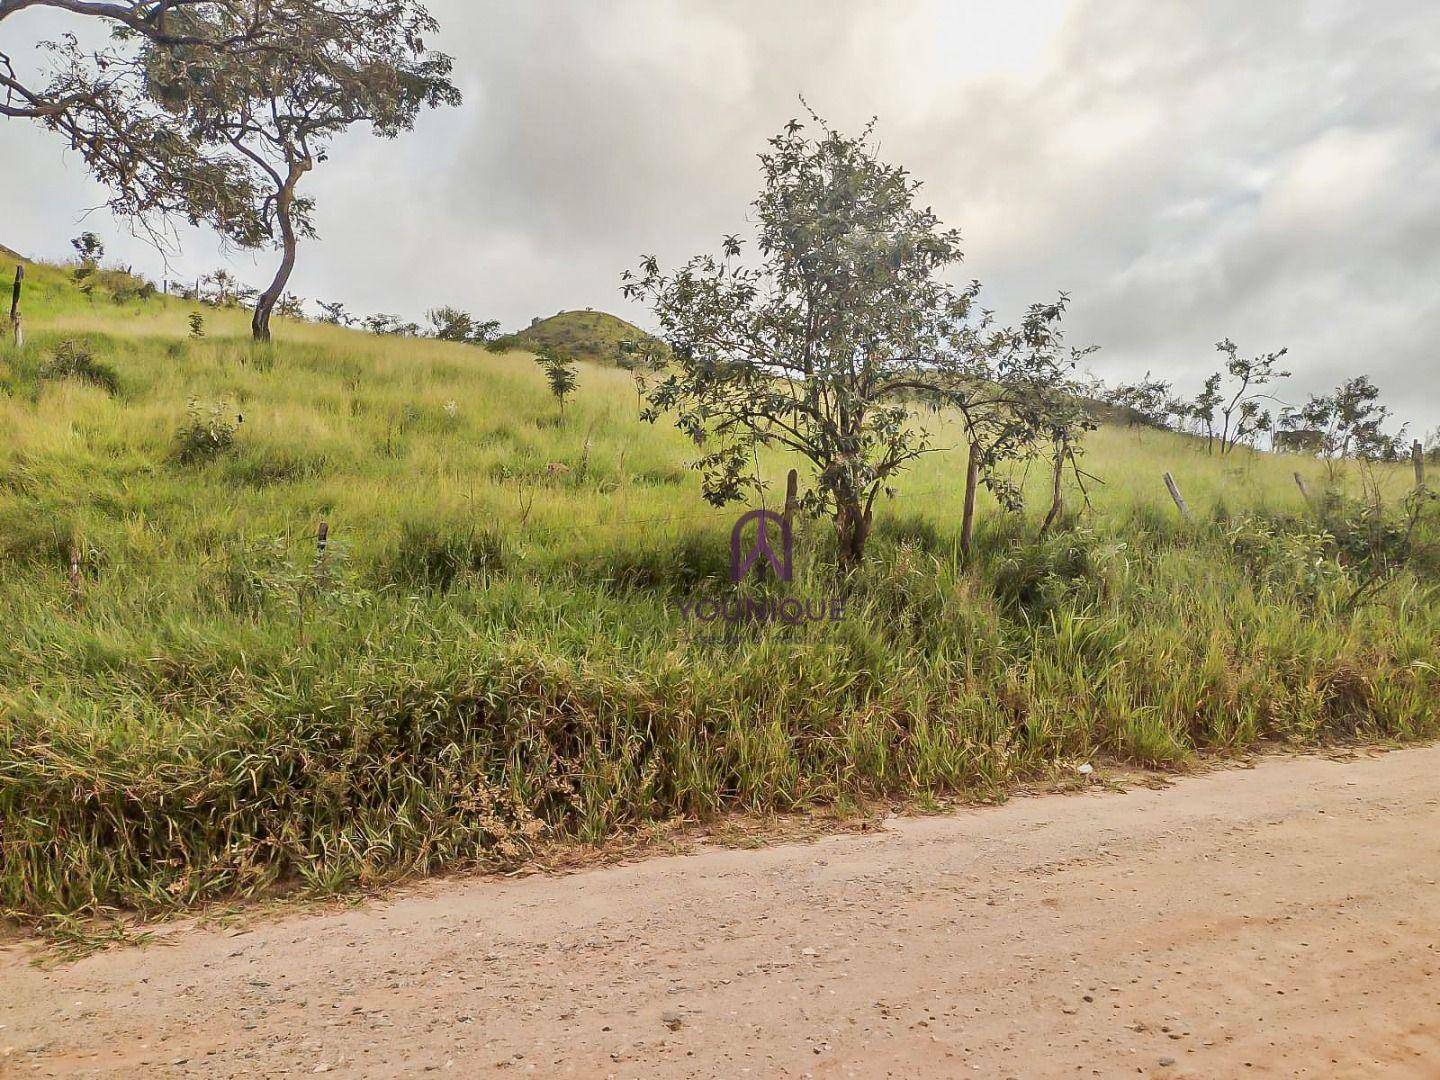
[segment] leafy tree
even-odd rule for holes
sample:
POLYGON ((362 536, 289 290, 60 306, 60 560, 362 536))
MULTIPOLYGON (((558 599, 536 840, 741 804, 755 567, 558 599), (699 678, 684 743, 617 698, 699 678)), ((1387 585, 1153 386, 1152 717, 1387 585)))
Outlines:
POLYGON ((97 267, 103 258, 105 249, 104 244, 99 235, 92 231, 86 231, 79 236, 71 240, 71 244, 81 265, 93 268, 97 267))
POLYGON ((302 320, 306 318, 304 308, 304 300, 292 293, 286 292, 277 303, 275 309, 275 314, 295 320, 302 320))
MULTIPOLYGON (((148 45, 142 57, 146 88, 154 100, 171 113, 188 138, 199 146, 227 148, 248 167, 247 184, 254 197, 244 213, 222 227, 228 237, 243 247, 275 246, 282 254, 276 275, 257 300, 251 330, 256 341, 270 340, 270 317, 291 276, 300 239, 314 237, 313 200, 298 193, 302 178, 327 157, 329 142, 352 126, 366 122, 377 136, 391 138, 412 128, 421 108, 459 104, 460 92, 450 83, 451 58, 426 49, 422 36, 437 30, 437 23, 417 0, 368 0, 356 5, 314 5, 294 28, 292 49, 245 52, 204 47, 148 45)), ((172 25, 206 38, 240 35, 251 16, 249 12, 204 6, 171 13, 172 25)))
POLYGON ((1102 400, 1126 412, 1131 419, 1154 427, 1167 428, 1174 417, 1186 415, 1189 406, 1175 398, 1172 383, 1155 378, 1147 371, 1143 378, 1133 383, 1122 383, 1102 391, 1102 400))
POLYGON ((1380 391, 1369 377, 1362 375, 1348 380, 1329 395, 1311 395, 1304 406, 1283 416, 1280 425, 1288 431, 1315 432, 1315 452, 1330 463, 1332 479, 1334 462, 1347 456, 1369 460, 1392 460, 1402 454, 1406 436, 1404 427, 1395 435, 1386 434, 1384 427, 1393 417, 1392 411, 1379 403, 1380 391))
POLYGON ((246 302, 256 294, 256 290, 242 282, 228 270, 222 267, 201 279, 202 290, 200 296, 203 301, 217 307, 234 307, 246 302))
POLYGON ((1200 394, 1189 406, 1187 414, 1196 420, 1207 440, 1207 449, 1213 451, 1217 444, 1222 455, 1228 454, 1239 444, 1253 441, 1272 427, 1273 418, 1262 402, 1276 399, 1261 390, 1276 380, 1290 377, 1290 372, 1278 369, 1279 362, 1288 352, 1288 348, 1250 358, 1239 357, 1237 345, 1227 338, 1215 347, 1226 356, 1224 371, 1213 374, 1207 379, 1200 394))
POLYGON ((975 475, 996 486, 1002 461, 1031 451, 1049 435, 1051 393, 1072 375, 1076 354, 1064 348, 1060 324, 1066 300, 1031 307, 1019 329, 995 328, 989 314, 977 309, 978 282, 956 288, 944 275, 962 259, 959 235, 916 201, 920 185, 902 168, 879 160, 868 125, 858 137, 846 137, 812 114, 813 138, 800 120, 791 121, 760 157, 764 183, 753 205, 758 225, 757 261, 744 261, 740 238, 726 237, 720 257, 700 256, 667 273, 652 255, 623 279, 625 296, 650 303, 673 357, 670 367, 648 391, 647 420, 672 411, 679 428, 699 446, 703 494, 720 506, 759 486, 751 466, 756 445, 783 447, 807 458, 814 473, 802 505, 834 520, 842 566, 851 567, 862 559, 876 497, 911 461, 936 448, 916 417, 917 402, 958 409, 967 426, 975 475))
MULTIPOLYGON (((328 45, 324 35, 341 5, 323 0, 0 0, 0 23, 25 9, 49 9, 113 30, 110 45, 95 51, 83 50, 74 34, 43 44, 39 54, 50 62, 33 78, 17 71, 11 57, 0 51, 0 117, 34 120, 62 136, 110 191, 109 208, 117 214, 137 220, 157 241, 164 242, 163 225, 171 218, 214 225, 229 237, 242 230, 257 197, 250 164, 229 146, 196 143, 149 97, 142 58, 147 51, 185 49, 191 56, 263 58, 282 54, 292 62, 320 63, 328 45)), ((358 0, 348 6, 364 9, 390 0, 358 0)))
POLYGON ((434 337, 441 340, 479 345, 487 345, 498 336, 500 325, 498 320, 477 320, 468 313, 449 306, 429 310, 426 315, 434 337))
POLYGON ((371 333, 384 336, 396 336, 419 337, 422 333, 421 328, 414 322, 402 322, 399 316, 382 313, 377 313, 365 318, 362 322, 363 327, 371 333))
POLYGON ((361 321, 365 330, 371 333, 379 335, 396 334, 401 323, 398 316, 382 313, 377 313, 366 317, 361 321))
POLYGON ((342 302, 329 303, 321 301, 317 302, 323 313, 320 318, 321 323, 348 327, 353 326, 358 319, 347 311, 342 302))
POLYGON ((94 283, 91 279, 98 268, 104 253, 104 246, 100 237, 92 231, 88 231, 71 240, 71 246, 75 251, 78 262, 71 272, 73 279, 83 294, 90 295, 93 291, 94 283))
POLYGON ((577 387, 578 379, 574 369, 575 362, 573 358, 559 353, 548 347, 542 347, 536 355, 536 362, 541 368, 549 385, 552 394, 559 404, 560 417, 562 418, 566 399, 577 387))

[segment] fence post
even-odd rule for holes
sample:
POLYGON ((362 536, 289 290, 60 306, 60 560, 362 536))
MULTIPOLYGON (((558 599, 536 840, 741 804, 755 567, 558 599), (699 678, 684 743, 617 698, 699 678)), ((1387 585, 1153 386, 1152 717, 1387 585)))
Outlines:
POLYGON ((1306 484, 1299 471, 1293 473, 1294 480, 1300 492, 1307 503, 1311 502, 1311 497, 1306 484))
POLYGON ((24 339, 20 308, 21 295, 24 276, 24 265, 17 265, 15 275, 10 312, 10 321, 14 345, 18 349, 23 347, 24 339))
POLYGON ((1412 449, 1412 457, 1414 469, 1416 490, 1423 490, 1425 486, 1425 464, 1424 449, 1422 443, 1418 439, 1413 442, 1412 449))
POLYGON ((971 550, 976 492, 978 480, 980 449, 977 441, 971 441, 969 448, 966 476, 960 545, 962 555, 968 559, 971 550))
POLYGON ((798 473, 797 469, 790 469, 787 476, 786 492, 783 516, 787 530, 793 530, 793 520, 798 500, 798 473))
POLYGON ((326 551, 328 543, 328 522, 322 520, 319 524, 316 535, 317 557, 323 557, 326 551))
POLYGON ((1190 510, 1180 492, 1172 475, 1167 471, 1164 475, 1164 481, 1174 502, 1185 520, 1189 522, 1192 518, 1190 510))

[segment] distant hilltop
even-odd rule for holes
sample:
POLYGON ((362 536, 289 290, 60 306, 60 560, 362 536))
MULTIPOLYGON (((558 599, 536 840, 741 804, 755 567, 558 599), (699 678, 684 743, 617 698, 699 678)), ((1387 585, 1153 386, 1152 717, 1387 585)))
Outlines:
POLYGON ((547 347, 579 359, 630 367, 641 345, 654 341, 651 336, 633 324, 609 313, 587 309, 561 312, 548 318, 536 320, 527 328, 501 338, 500 344, 531 350, 547 347))

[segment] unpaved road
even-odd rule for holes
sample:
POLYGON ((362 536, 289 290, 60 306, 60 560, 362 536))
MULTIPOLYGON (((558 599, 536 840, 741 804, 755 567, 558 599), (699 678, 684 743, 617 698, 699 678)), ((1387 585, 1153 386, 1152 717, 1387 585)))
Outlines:
POLYGON ((555 877, 451 881, 351 910, 302 911, 251 922, 246 932, 185 928, 168 947, 120 948, 48 971, 32 967, 20 946, 0 951, 0 1072, 27 1075, 244 1076, 326 1073, 343 1076, 459 1075, 1109 1077, 1440 1076, 1440 748, 1421 748, 1340 763, 1320 758, 1283 759, 1183 780, 1168 789, 1019 799, 1000 807, 892 821, 885 831, 749 851, 715 849, 555 877))

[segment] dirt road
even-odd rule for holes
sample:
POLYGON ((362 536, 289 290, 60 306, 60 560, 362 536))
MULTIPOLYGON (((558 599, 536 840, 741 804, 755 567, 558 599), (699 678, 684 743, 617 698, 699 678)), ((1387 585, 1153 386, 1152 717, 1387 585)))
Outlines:
POLYGON ((1000 807, 889 822, 885 831, 757 850, 707 850, 563 876, 445 882, 368 906, 257 919, 244 930, 183 929, 168 947, 120 948, 51 970, 34 969, 18 946, 0 954, 0 1073, 17 1075, 217 1076, 489 1074, 742 1077, 1440 1076, 1440 747, 1353 760, 1283 759, 1183 780, 1168 789, 1019 799, 1000 807))

